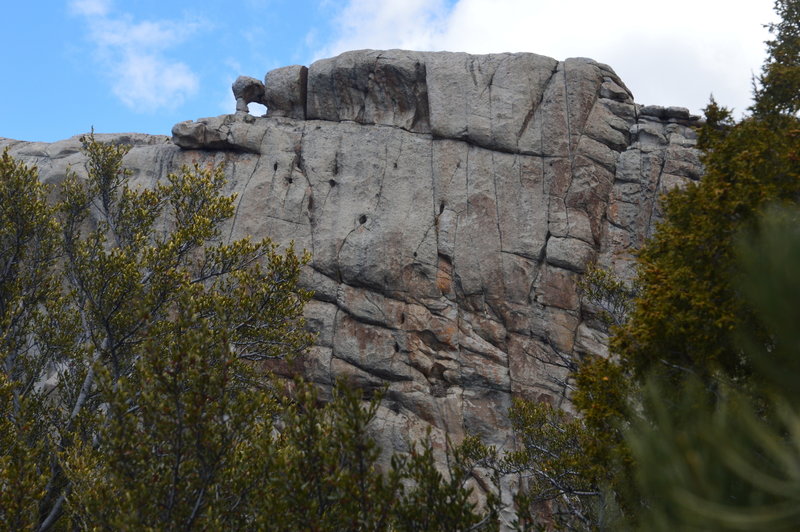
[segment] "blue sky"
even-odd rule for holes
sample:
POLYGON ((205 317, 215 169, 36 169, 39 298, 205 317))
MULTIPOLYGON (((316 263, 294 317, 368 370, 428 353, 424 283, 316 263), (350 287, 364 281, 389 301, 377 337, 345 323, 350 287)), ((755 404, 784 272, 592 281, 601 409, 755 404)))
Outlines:
POLYGON ((174 122, 233 112, 234 105, 229 86, 239 74, 262 78, 268 70, 291 64, 305 64, 353 48, 397 48, 462 51, 477 53, 529 51, 560 58, 586 56, 611 65, 628 85, 639 103, 686 106, 697 113, 712 92, 719 101, 742 111, 749 103, 751 73, 757 73, 764 56, 763 41, 769 36, 761 25, 773 19, 772 0, 731 1, 727 0, 642 0, 614 5, 594 0, 297 0, 36 0, 4 2, 0 24, 3 76, 0 86, 0 136, 24 140, 55 141, 88 131, 93 126, 97 132, 138 132, 168 135, 174 122))

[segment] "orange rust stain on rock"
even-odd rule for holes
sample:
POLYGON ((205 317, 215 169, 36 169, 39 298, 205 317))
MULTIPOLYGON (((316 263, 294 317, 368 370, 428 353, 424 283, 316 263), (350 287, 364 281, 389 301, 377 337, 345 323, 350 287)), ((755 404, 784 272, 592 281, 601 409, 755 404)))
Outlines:
POLYGON ((449 260, 441 256, 438 258, 437 276, 436 281, 438 290, 444 295, 451 293, 452 289, 452 265, 449 260))

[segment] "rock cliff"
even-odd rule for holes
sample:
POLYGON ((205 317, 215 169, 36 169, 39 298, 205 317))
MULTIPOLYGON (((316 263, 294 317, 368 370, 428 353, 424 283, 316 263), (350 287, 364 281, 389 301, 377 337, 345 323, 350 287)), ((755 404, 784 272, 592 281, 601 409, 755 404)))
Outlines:
MULTIPOLYGON (((485 55, 368 50, 351 52, 304 67, 287 67, 267 73, 265 83, 248 77, 236 81, 237 114, 176 124, 172 138, 137 134, 99 135, 100 139, 134 145, 124 162, 145 187, 186 163, 225 164, 230 192, 238 193, 238 205, 229 236, 269 236, 283 245, 291 241, 313 253, 304 281, 317 294, 306 310, 310 324, 319 334, 316 346, 293 367, 325 387, 341 375, 366 388, 389 387, 378 416, 379 438, 386 448, 403 451, 430 426, 436 442, 477 432, 492 444, 511 445, 506 414, 513 396, 563 403, 565 397, 563 359, 605 351, 606 333, 576 292, 576 281, 592 261, 630 277, 631 254, 651 232, 659 214, 656 198, 665 190, 700 176, 701 168, 695 148, 694 118, 683 108, 642 107, 610 67, 588 59, 557 60, 529 53, 485 55), (266 117, 247 115, 247 103, 255 101, 268 105, 266 117)), ((68 166, 80 172, 84 161, 77 137, 50 144, 0 140, 13 155, 38 166, 43 181, 62 180, 68 166)))

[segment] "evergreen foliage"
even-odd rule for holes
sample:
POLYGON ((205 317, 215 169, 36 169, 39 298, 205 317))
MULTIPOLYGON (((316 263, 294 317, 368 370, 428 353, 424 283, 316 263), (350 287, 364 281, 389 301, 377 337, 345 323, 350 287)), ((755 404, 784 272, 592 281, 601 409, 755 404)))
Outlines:
POLYGON ((38 379, 47 369, 45 361, 30 354, 37 349, 37 338, 30 332, 40 326, 46 330, 47 316, 43 309, 56 285, 51 271, 55 263, 58 237, 52 209, 47 202, 48 189, 39 182, 35 171, 16 161, 5 151, 0 158, 0 280, 0 358, 3 364, 0 373, 0 406, 4 415, 0 419, 0 522, 12 529, 21 529, 38 519, 40 501, 44 498, 48 484, 49 455, 47 446, 48 428, 46 421, 39 416, 45 399, 38 379))
POLYGON ((593 466, 584 453, 586 432, 581 421, 548 404, 516 400, 509 413, 517 443, 517 449, 505 456, 499 468, 502 472, 519 474, 522 480, 520 488, 515 497, 517 516, 516 527, 521 530, 534 530, 538 527, 557 525, 562 530, 584 530, 593 525, 596 507, 602 504, 602 496, 593 466))
POLYGON ((9 530, 24 530, 38 519, 38 504, 45 494, 48 479, 46 474, 47 458, 42 434, 38 432, 39 426, 31 422, 35 416, 35 412, 30 412, 31 402, 20 400, 14 393, 14 388, 4 373, 0 373, 0 409, 5 414, 0 420, 0 522, 9 530))
MULTIPOLYGON (((61 198, 52 206, 46 201, 50 191, 38 182, 36 171, 3 154, 0 185, 1 236, 4 278, 0 279, 4 387, 13 398, 2 419, 16 428, 17 436, 7 455, 13 461, 17 449, 26 444, 37 458, 35 470, 46 479, 46 489, 38 496, 37 528, 46 529, 58 522, 65 508, 77 508, 84 493, 74 489, 83 480, 99 489, 111 471, 98 457, 113 458, 109 450, 126 455, 127 470, 114 473, 132 478, 149 456, 180 454, 173 486, 179 485, 202 506, 211 495, 197 496, 207 488, 208 478, 187 482, 181 468, 195 469, 194 475, 216 474, 237 441, 226 440, 243 416, 244 396, 257 383, 250 363, 268 358, 296 356, 311 342, 300 313, 309 294, 296 286, 302 261, 291 248, 281 255, 269 241, 220 243, 220 224, 233 214, 233 198, 220 195, 224 182, 220 169, 184 168, 150 191, 129 187, 129 173, 121 167, 128 147, 99 143, 91 134, 81 140, 88 159, 86 180, 70 173, 55 194, 61 198), (181 411, 172 420, 185 426, 162 426, 152 416, 156 410, 169 408, 181 411), (208 442, 195 441, 193 456, 167 437, 200 437, 201 426, 208 442), (239 404, 231 411, 228 399, 238 397, 239 404)), ((134 497, 98 498, 102 505, 116 499, 140 513, 148 508, 134 497)), ((159 473, 140 478, 140 482, 157 493, 159 473)))
POLYGON ((680 400, 664 401, 663 381, 652 379, 645 386, 645 415, 630 433, 630 444, 637 461, 638 480, 648 504, 641 521, 646 530, 797 530, 800 526, 800 391, 797 385, 800 332, 797 327, 800 315, 797 305, 800 295, 800 280, 796 275, 800 262, 800 210, 773 209, 763 220, 756 233, 750 235, 736 249, 742 276, 736 281, 757 316, 758 329, 740 328, 737 334, 744 355, 752 364, 754 373, 747 388, 723 383, 712 393, 696 378, 687 378, 681 387, 680 400), (764 343, 762 332, 767 330, 769 341, 764 343))
POLYGON ((776 0, 774 6, 780 22, 767 25, 774 38, 766 42, 768 57, 754 87, 754 103, 750 108, 755 116, 766 117, 777 115, 796 115, 800 108, 800 4, 795 0, 776 0))
POLYGON ((578 285, 579 291, 583 304, 594 307, 597 311, 597 316, 606 327, 618 327, 626 323, 632 307, 632 302, 638 293, 638 288, 635 284, 630 285, 617 278, 610 272, 592 263, 586 270, 578 285))

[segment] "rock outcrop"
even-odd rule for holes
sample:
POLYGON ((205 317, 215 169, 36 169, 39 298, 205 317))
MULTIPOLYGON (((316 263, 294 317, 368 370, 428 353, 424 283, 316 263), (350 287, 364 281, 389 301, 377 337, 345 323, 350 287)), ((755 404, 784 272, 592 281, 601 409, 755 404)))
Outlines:
POLYGON ((245 76, 239 76, 232 85, 232 89, 236 102, 236 111, 245 113, 249 112, 249 103, 266 104, 265 97, 265 90, 264 85, 261 81, 251 77, 245 76))
MULTIPOLYGON (((580 298, 575 284, 592 261, 628 277, 631 273, 631 254, 651 232, 659 214, 657 198, 665 190, 699 177, 702 169, 694 146, 696 118, 681 108, 641 107, 610 67, 585 58, 560 61, 529 53, 475 56, 461 53, 427 53, 392 50, 351 52, 304 67, 291 66, 268 73, 262 89, 259 80, 244 80, 235 90, 241 102, 263 101, 268 107, 267 117, 255 117, 243 112, 177 124, 171 137, 114 134, 101 139, 134 144, 125 162, 140 183, 149 185, 186 163, 225 164, 231 190, 240 198, 229 236, 256 235, 310 250, 313 258, 303 281, 317 293, 306 314, 319 339, 298 368, 324 387, 345 376, 364 388, 389 387, 378 415, 379 437, 386 449, 403 451, 430 426, 436 442, 474 432, 497 445, 511 445, 506 411, 515 395, 560 404, 565 400, 561 360, 606 351, 606 331, 580 298)), ((68 165, 80 170, 84 159, 75 138, 51 144, 0 141, 12 154, 38 166, 44 181, 59 181, 68 165)))

